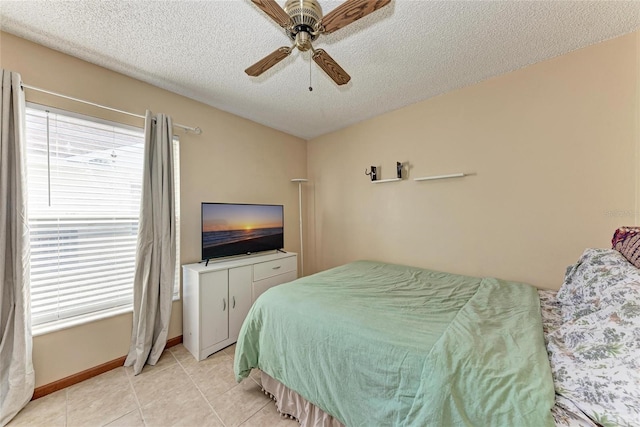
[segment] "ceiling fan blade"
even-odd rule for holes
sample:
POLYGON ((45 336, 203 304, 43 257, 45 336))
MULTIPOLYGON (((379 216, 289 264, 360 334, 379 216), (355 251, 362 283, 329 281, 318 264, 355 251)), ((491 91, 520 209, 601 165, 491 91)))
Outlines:
POLYGON ((313 59, 318 65, 328 76, 332 78, 337 85, 343 85, 349 82, 351 78, 333 59, 333 58, 322 49, 314 50, 313 59))
POLYGON ((260 75, 270 68, 272 67, 285 58, 292 52, 292 48, 288 47, 281 47, 262 59, 245 70, 246 74, 256 77, 260 75))
POLYGON ((391 0, 346 0, 346 1, 326 15, 322 19, 321 24, 324 29, 323 33, 331 33, 340 29, 373 12, 389 4, 391 0))
POLYGON ((284 28, 290 27, 290 18, 275 0, 251 0, 254 4, 270 17, 279 25, 284 28))

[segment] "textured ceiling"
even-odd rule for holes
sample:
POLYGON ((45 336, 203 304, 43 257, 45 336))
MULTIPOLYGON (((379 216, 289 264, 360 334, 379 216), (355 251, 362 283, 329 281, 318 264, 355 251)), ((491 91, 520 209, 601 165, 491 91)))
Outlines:
MULTIPOLYGON (((325 49, 353 78, 348 85, 337 87, 313 62, 311 68, 312 92, 308 91, 310 74, 309 53, 296 52, 258 78, 247 77, 244 69, 289 41, 281 29, 249 1, 109 1, 95 0, 73 1, 0 1, 0 24, 2 30, 305 139, 310 139, 380 114, 582 47, 640 29, 640 2, 602 1, 394 1, 388 6, 330 35, 320 37, 313 46, 325 49)), ((325 15, 342 2, 320 0, 325 15)))

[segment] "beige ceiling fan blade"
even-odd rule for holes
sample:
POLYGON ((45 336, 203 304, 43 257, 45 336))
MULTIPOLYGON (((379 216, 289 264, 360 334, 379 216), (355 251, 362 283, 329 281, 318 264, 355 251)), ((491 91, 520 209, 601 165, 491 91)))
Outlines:
POLYGON ((346 0, 346 1, 327 14, 321 21, 321 25, 324 29, 323 33, 331 33, 340 29, 373 12, 389 4, 391 0, 346 0))
POLYGON ((349 82, 351 78, 335 61, 332 57, 323 50, 319 49, 313 52, 313 59, 318 65, 328 76, 332 78, 337 85, 343 85, 349 82))
POLYGON ((292 48, 288 47, 281 47, 262 59, 246 69, 245 71, 249 76, 253 76, 255 77, 260 75, 270 68, 272 67, 285 58, 292 52, 292 48))
POLYGON ((272 0, 251 0, 254 4, 270 17, 279 25, 284 28, 288 28, 291 24, 290 18, 276 1, 272 0))

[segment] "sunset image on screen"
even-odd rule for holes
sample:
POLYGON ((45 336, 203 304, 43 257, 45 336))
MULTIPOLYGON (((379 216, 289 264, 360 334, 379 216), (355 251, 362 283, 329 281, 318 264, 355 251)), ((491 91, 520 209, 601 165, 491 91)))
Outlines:
POLYGON ((282 206, 256 205, 213 204, 207 205, 203 208, 203 231, 207 232, 216 231, 250 230, 268 228, 283 227, 282 218, 282 206))
POLYGON ((271 249, 280 249, 283 244, 283 205, 252 205, 234 204, 202 203, 202 237, 203 259, 234 254, 251 253, 271 249))

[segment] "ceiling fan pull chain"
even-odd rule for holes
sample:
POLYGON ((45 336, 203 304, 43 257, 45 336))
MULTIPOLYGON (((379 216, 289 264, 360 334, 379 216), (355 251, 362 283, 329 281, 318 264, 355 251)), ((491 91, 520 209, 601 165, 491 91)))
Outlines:
POLYGON ((309 90, 310 92, 313 91, 312 84, 311 71, 312 67, 312 63, 311 59, 312 53, 310 53, 309 68, 309 75, 310 83, 309 90))

